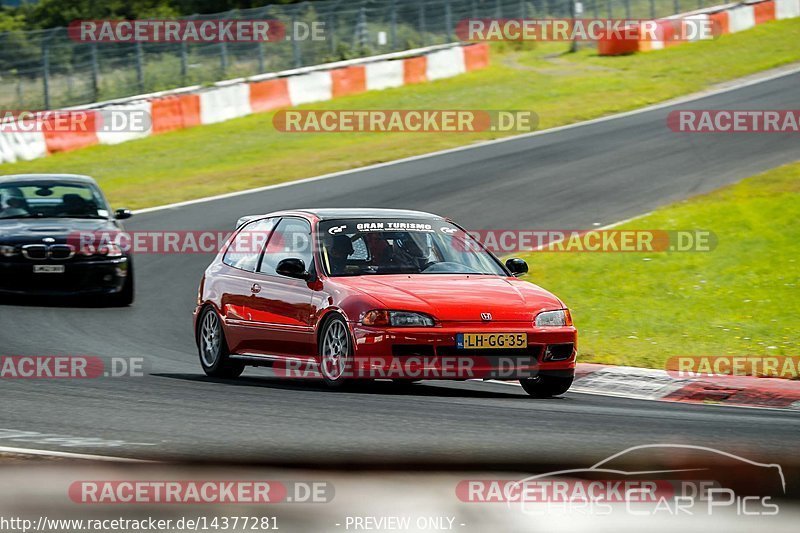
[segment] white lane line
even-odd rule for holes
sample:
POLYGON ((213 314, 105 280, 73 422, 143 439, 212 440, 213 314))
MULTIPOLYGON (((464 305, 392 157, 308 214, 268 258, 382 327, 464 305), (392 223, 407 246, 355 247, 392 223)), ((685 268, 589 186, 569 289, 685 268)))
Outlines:
POLYGON ((112 462, 150 463, 154 461, 140 460, 120 457, 66 452, 47 450, 23 448, 0 446, 0 453, 20 454, 63 458, 112 462))
POLYGON ((336 172, 317 176, 228 193, 136 210, 135 214, 147 213, 225 199, 323 180, 364 171, 368 171, 439 156, 537 136, 544 135, 627 117, 698 100, 708 97, 726 93, 791 75, 800 72, 800 64, 791 68, 779 67, 776 72, 755 78, 748 76, 738 81, 725 82, 723 87, 702 91, 645 107, 607 116, 539 131, 531 132, 428 153, 391 161, 336 172))

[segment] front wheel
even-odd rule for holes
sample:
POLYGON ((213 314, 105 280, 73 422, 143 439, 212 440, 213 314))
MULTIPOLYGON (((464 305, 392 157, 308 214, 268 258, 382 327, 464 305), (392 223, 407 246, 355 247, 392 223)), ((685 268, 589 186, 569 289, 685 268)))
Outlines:
POLYGON ((571 386, 574 378, 572 376, 566 377, 556 376, 541 375, 531 378, 526 378, 520 379, 520 383, 525 391, 531 396, 537 398, 548 398, 564 394, 571 386))
POLYGON ((320 372, 326 385, 336 388, 341 387, 348 382, 348 373, 352 371, 352 347, 348 328, 346 322, 339 316, 335 315, 325 322, 319 337, 319 346, 320 372))
POLYGON ((206 307, 200 317, 198 331, 198 346, 201 365, 205 373, 210 377, 233 378, 238 377, 244 371, 244 364, 231 360, 220 318, 212 307, 206 307))

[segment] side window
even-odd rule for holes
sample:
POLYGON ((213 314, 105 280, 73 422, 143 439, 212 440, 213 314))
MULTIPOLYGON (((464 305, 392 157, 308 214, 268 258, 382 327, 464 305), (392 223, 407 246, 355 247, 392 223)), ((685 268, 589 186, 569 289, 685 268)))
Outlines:
POLYGON ((293 218, 283 218, 275 229, 269 241, 263 257, 259 272, 271 275, 276 275, 276 267, 281 260, 288 258, 298 258, 303 260, 307 268, 311 267, 313 260, 311 240, 311 228, 309 223, 303 219, 293 218))
POLYGON ((239 231, 223 257, 223 262, 229 266, 250 272, 254 272, 258 263, 258 260, 271 231, 275 224, 275 218, 254 221, 246 225, 239 231))

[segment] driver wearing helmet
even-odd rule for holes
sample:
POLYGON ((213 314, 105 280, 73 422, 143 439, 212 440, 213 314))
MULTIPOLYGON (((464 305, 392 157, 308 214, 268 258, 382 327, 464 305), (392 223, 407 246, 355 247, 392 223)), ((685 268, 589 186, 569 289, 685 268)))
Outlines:
POLYGON ((395 245, 394 257, 395 263, 409 267, 413 270, 419 272, 423 271, 430 261, 431 253, 431 247, 427 235, 408 232, 395 239, 395 245))

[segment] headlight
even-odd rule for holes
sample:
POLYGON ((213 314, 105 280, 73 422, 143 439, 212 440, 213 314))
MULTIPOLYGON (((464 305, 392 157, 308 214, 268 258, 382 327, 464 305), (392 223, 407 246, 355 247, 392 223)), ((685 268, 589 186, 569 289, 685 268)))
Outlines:
POLYGON ((100 255, 112 258, 122 257, 123 254, 121 249, 118 245, 114 244, 108 244, 99 246, 96 252, 99 256, 100 255))
POLYGON ((572 325, 572 321, 570 313, 568 309, 561 309, 563 310, 541 312, 535 317, 535 327, 557 327, 570 326, 572 325))
POLYGON ((362 325, 369 326, 415 327, 430 327, 434 326, 434 319, 426 314, 402 311, 373 310, 362 314, 360 321, 362 325))
POLYGON ((19 254, 17 253, 15 246, 3 245, 1 246, 0 247, 0 256, 5 257, 13 257, 19 254))

